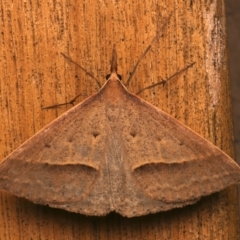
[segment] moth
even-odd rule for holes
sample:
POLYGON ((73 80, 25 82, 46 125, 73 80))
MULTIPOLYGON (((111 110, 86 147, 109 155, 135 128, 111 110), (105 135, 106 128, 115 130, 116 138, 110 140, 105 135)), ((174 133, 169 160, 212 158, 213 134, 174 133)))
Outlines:
POLYGON ((36 203, 88 215, 102 216, 114 211, 124 216, 130 217, 139 216, 180 207, 197 202, 202 197, 219 191, 231 185, 240 183, 240 168, 231 158, 218 148, 166 113, 128 91, 121 81, 117 71, 117 54, 114 46, 111 64, 111 73, 99 92, 93 95, 63 114, 24 143, 9 155, 0 165, 0 190, 28 199, 36 203))

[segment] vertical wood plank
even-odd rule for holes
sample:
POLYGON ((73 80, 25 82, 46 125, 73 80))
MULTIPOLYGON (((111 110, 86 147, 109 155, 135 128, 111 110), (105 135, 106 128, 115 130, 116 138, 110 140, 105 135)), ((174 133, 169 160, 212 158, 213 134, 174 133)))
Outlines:
MULTIPOLYGON (((161 31, 160 37, 154 44, 151 51, 142 61, 129 87, 130 91, 135 92, 148 85, 168 77, 192 62, 197 62, 194 66, 170 81, 164 87, 159 86, 141 93, 141 97, 167 112, 222 149, 233 158, 232 120, 229 84, 228 61, 226 46, 225 11, 222 0, 204 1, 196 0, 176 1, 172 0, 144 1, 81 0, 81 1, 66 0, 26 1, 19 0, 15 1, 1 1, 0 36, 0 109, 1 113, 0 130, 0 155, 2 159, 31 136, 62 113, 71 106, 42 111, 41 107, 67 101, 82 92, 79 102, 99 89, 95 82, 77 67, 62 57, 61 52, 65 53, 97 77, 102 84, 105 82, 105 76, 108 72, 113 42, 117 44, 119 60, 119 71, 126 80, 138 59, 158 31, 161 31), (165 28, 161 28, 172 11, 172 16, 165 28)), ((0 194, 0 239, 144 239, 213 240, 239 240, 239 221, 236 186, 223 191, 204 198, 196 204, 184 208, 137 218, 128 219, 112 213, 105 217, 89 217, 43 206, 4 193, 0 194)))

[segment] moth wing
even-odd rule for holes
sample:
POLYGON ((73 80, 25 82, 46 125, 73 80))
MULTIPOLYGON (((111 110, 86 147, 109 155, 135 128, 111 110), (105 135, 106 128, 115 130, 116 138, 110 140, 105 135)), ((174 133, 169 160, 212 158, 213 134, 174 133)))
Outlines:
POLYGON ((104 110, 96 94, 71 109, 44 128, 10 154, 0 165, 0 188, 15 195, 26 198, 35 202, 45 204, 64 204, 78 201, 85 198, 91 191, 94 184, 98 177, 101 166, 101 162, 104 157, 105 140, 104 121, 104 110))
POLYGON ((231 158, 218 148, 169 115, 134 95, 130 94, 129 100, 125 107, 125 114, 122 134, 125 144, 127 160, 134 179, 139 189, 152 199, 170 203, 178 203, 195 200, 201 197, 221 190, 231 185, 240 183, 240 168, 231 158))

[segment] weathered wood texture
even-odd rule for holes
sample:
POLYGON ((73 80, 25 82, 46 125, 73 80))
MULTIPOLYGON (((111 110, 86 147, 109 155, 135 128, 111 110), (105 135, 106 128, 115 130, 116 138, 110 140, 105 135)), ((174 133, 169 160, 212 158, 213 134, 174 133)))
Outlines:
MULTIPOLYGON (((1 3, 0 70, 1 81, 0 90, 0 110, 1 114, 0 129, 0 155, 2 159, 13 150, 52 120, 65 111, 67 107, 43 111, 41 107, 63 102, 73 98, 76 94, 83 93, 79 101, 97 91, 98 87, 91 78, 59 54, 63 52, 87 69, 103 83, 108 72, 113 42, 117 44, 119 60, 119 72, 126 80, 141 54, 159 30, 163 33, 150 52, 141 63, 129 87, 132 92, 136 92, 141 88, 171 75, 191 62, 197 62, 194 66, 167 83, 164 87, 160 86, 142 93, 141 97, 161 108, 212 142, 233 157, 232 120, 228 73, 228 63, 226 45, 225 12, 222 1, 175 1, 171 0, 155 1, 89 1, 24 1, 18 0, 13 2, 6 1, 1 3), (160 28, 172 11, 173 15, 165 28, 160 28)), ((232 187, 224 191, 204 198, 197 204, 184 208, 143 217, 128 219, 113 213, 105 217, 89 217, 43 206, 35 205, 25 200, 2 193, 0 200, 0 239, 144 239, 213 240, 239 240, 239 218, 237 200, 237 187, 232 187)))

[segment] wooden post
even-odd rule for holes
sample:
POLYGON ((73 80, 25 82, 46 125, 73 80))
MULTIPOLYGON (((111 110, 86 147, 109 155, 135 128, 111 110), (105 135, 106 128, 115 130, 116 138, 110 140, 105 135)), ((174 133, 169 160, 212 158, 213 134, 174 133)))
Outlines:
MULTIPOLYGON (((95 82, 80 69, 59 54, 63 52, 89 71, 103 84, 105 75, 109 72, 112 44, 116 42, 119 60, 119 71, 126 80, 138 59, 158 31, 161 31, 160 37, 154 44, 151 51, 142 61, 129 87, 130 91, 135 92, 144 87, 169 76, 193 62, 196 64, 163 86, 159 86, 141 93, 141 97, 167 112, 222 149, 233 158, 232 121, 226 41, 225 16, 223 1, 175 1, 171 0, 147 1, 117 1, 97 0, 67 1, 63 0, 29 1, 18 0, 13 2, 5 1, 1 4, 0 67, 1 84, 0 89, 0 107, 1 117, 0 126, 1 160, 27 139, 70 107, 63 107, 50 110, 41 110, 42 107, 64 102, 83 92, 79 102, 99 89, 95 82), (172 12, 172 16, 165 28, 161 27, 172 12)), ((239 240, 239 221, 237 187, 231 187, 221 192, 204 198, 194 205, 166 212, 136 218, 128 219, 112 213, 104 217, 89 217, 35 204, 2 192, 0 200, 0 239, 131 239, 214 240, 239 240)))

